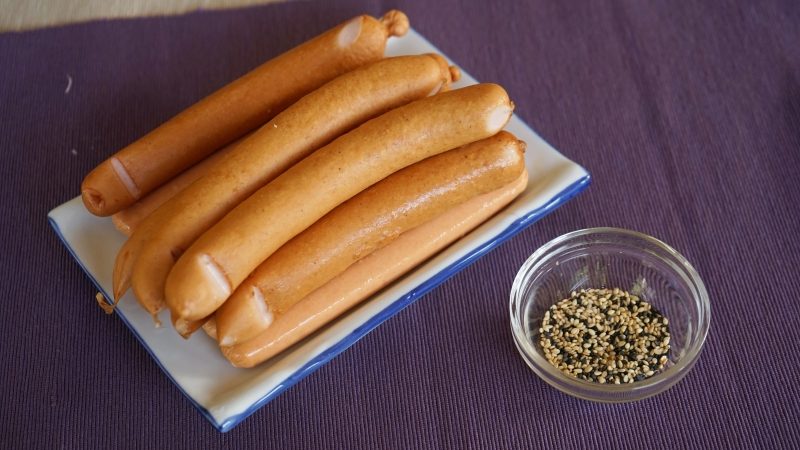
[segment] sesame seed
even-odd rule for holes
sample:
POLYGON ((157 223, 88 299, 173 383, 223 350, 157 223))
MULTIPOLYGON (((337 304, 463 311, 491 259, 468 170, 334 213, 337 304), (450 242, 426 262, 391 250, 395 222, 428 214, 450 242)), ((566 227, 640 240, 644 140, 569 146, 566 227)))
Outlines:
POLYGON ((670 347, 668 320, 648 302, 619 288, 611 289, 583 289, 571 292, 569 297, 555 304, 545 313, 542 324, 539 328, 540 344, 548 361, 565 373, 580 379, 601 383, 631 383, 649 378, 665 367, 670 347))

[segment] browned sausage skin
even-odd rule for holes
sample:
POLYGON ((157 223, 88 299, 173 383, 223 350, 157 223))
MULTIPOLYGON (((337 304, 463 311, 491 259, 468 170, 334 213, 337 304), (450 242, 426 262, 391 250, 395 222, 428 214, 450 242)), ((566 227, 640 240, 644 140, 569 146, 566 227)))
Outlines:
POLYGON ((147 217, 172 197, 209 172, 222 161, 225 156, 233 150, 235 146, 250 134, 229 144, 211 155, 202 161, 156 189, 125 209, 112 215, 112 221, 117 229, 129 237, 147 217))
POLYGON ((498 189, 516 179, 524 169, 524 145, 508 132, 501 132, 496 135, 418 162, 387 177, 339 206, 288 242, 263 262, 235 291, 215 314, 221 345, 228 346, 247 341, 267 329, 273 317, 283 314, 301 299, 339 274, 356 261, 393 241, 402 233, 422 224, 445 211, 476 196, 498 189))
MULTIPOLYGON (((305 338, 354 306, 368 298, 458 239, 502 209, 524 190, 529 179, 526 170, 513 182, 497 190, 476 197, 451 209, 430 221, 400 235, 395 241, 363 258, 321 287, 312 292, 283 314, 276 317, 270 327, 249 341, 231 346, 220 347, 223 354, 235 367, 252 367, 269 359, 305 338)), ((217 338, 216 324, 212 318, 203 328, 213 339, 217 338)))
POLYGON ((455 147, 491 136, 501 130, 511 116, 513 106, 504 89, 496 84, 480 84, 439 94, 390 111, 364 124, 307 157, 251 196, 200 237, 178 260, 167 279, 165 290, 167 303, 175 316, 189 320, 201 319, 213 313, 255 268, 281 246, 338 205, 385 177, 413 163, 455 147))
POLYGON ((367 120, 393 108, 432 94, 448 86, 451 80, 451 70, 440 56, 431 54, 388 58, 344 74, 304 97, 244 140, 217 167, 160 207, 143 222, 139 231, 133 234, 118 256, 114 274, 114 293, 121 296, 130 280, 138 301, 153 315, 163 306, 164 283, 175 260, 196 239, 248 196, 316 149, 367 120))
POLYGON ((404 35, 408 28, 408 19, 400 11, 390 11, 380 20, 365 15, 354 18, 305 43, 278 56, 208 96, 104 161, 87 175, 81 186, 82 198, 87 209, 95 215, 107 216, 118 212, 204 158, 214 151, 264 123, 302 96, 335 77, 382 57, 388 36, 404 35))

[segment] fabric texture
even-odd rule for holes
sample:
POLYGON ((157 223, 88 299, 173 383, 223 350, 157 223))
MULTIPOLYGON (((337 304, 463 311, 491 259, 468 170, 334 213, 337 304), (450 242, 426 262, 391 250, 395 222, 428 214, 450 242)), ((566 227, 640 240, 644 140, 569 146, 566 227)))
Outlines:
POLYGON ((798 367, 800 234, 800 3, 793 1, 643 2, 629 1, 560 2, 542 1, 473 2, 366 1, 294 2, 231 11, 199 12, 180 17, 109 21, 0 36, 0 200, 0 233, 3 305, 0 329, 3 401, 0 410, 0 446, 6 448, 628 448, 800 448, 798 367), (246 70, 362 11, 377 15, 392 7, 407 11, 413 26, 478 79, 504 84, 517 106, 517 113, 560 151, 590 170, 595 182, 586 192, 501 246, 386 323, 228 433, 218 433, 171 384, 120 320, 104 315, 94 302, 95 289, 47 224, 47 211, 78 194, 81 178, 102 159, 246 70), (670 391, 639 403, 620 405, 593 404, 563 395, 536 378, 515 351, 508 325, 508 294, 517 269, 537 247, 565 232, 592 226, 618 226, 651 234, 674 246, 694 264, 706 283, 712 302, 712 326, 703 354, 693 371, 670 391))
POLYGON ((0 8, 5 14, 0 15, 0 31, 18 31, 102 19, 129 17, 160 16, 205 9, 218 9, 240 7, 288 0, 135 0, 63 0, 59 1, 45 0, 0 0, 0 8))

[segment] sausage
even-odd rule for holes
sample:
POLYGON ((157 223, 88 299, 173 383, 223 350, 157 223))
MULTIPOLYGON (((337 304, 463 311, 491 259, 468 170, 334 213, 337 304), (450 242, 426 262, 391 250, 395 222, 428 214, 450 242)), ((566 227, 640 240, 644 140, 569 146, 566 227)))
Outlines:
POLYGON ((176 258, 204 232, 251 194, 307 155, 367 120, 413 100, 425 97, 447 87, 457 72, 449 67, 441 56, 429 54, 388 58, 342 75, 309 94, 277 116, 244 141, 216 168, 166 203, 145 220, 140 231, 133 234, 118 256, 114 280, 114 292, 117 299, 123 293, 129 279, 140 304, 154 316, 163 306, 164 284, 176 258))
POLYGON ((146 221, 146 231, 132 235, 131 244, 126 244, 118 257, 119 264, 115 269, 115 296, 119 297, 125 290, 129 273, 138 300, 153 316, 162 308, 164 283, 176 257, 200 235, 241 201, 290 166, 324 144, 368 119, 409 101, 427 96, 447 87, 458 72, 448 67, 444 59, 437 55, 417 55, 385 59, 339 77, 300 100, 240 144, 224 163, 163 206, 146 221))
POLYGON ((243 202, 199 238, 178 260, 167 279, 165 289, 166 301, 173 314, 186 320, 195 320, 208 316, 217 309, 255 268, 281 246, 338 205, 385 177, 413 163, 455 147, 490 136, 498 132, 510 118, 513 106, 503 88, 494 84, 479 84, 443 93, 402 106, 367 122, 317 151, 285 172, 243 202))
POLYGON ((407 16, 400 11, 390 11, 379 20, 365 15, 354 18, 272 59, 193 105, 104 161, 88 174, 81 185, 82 198, 86 207, 93 215, 106 216, 116 213, 204 158, 215 150, 263 124, 302 96, 335 77, 382 57, 388 37, 404 35, 409 27, 407 16))
POLYGON ((298 301, 339 274, 356 261, 393 241, 400 234, 432 219, 443 212, 473 197, 498 189, 516 179, 524 169, 524 144, 509 133, 502 131, 496 135, 424 160, 392 174, 339 206, 284 245, 262 263, 215 313, 220 345, 228 346, 247 341, 267 329, 274 318, 283 314, 298 301))
POLYGON ((225 156, 232 151, 238 143, 247 138, 248 134, 217 151, 202 161, 156 189, 125 209, 112 215, 112 221, 117 229, 125 235, 130 236, 143 220, 168 200, 195 181, 203 176, 220 163, 225 156))
MULTIPOLYGON (((389 58, 341 76, 303 98, 256 132, 239 146, 235 154, 212 172, 158 209, 141 225, 142 229, 132 235, 118 254, 114 269, 114 294, 116 301, 127 291, 134 265, 145 242, 151 242, 150 251, 168 252, 176 256, 198 236, 248 195, 316 148, 367 119, 391 108, 432 93, 438 88, 446 88, 451 80, 458 80, 459 74, 455 68, 448 68, 444 59, 437 55, 421 55, 406 57, 389 58), (150 228, 159 232, 151 237, 150 228)), ((166 256, 148 261, 163 273, 155 278, 162 287, 150 290, 156 298, 145 297, 143 288, 139 300, 151 314, 156 314, 163 303, 163 282, 174 261, 166 256)))
MULTIPOLYGON (((368 298, 443 249, 488 219, 508 204, 525 189, 528 179, 527 171, 522 173, 515 181, 497 190, 474 198, 451 209, 430 221, 402 234, 393 242, 358 261, 342 273, 308 295, 282 315, 277 316, 269 328, 254 338, 244 343, 221 347, 222 354, 236 367, 249 368, 265 361, 311 334, 354 306, 368 298)), ((209 321, 203 329, 215 340, 217 336, 213 321, 209 321)))

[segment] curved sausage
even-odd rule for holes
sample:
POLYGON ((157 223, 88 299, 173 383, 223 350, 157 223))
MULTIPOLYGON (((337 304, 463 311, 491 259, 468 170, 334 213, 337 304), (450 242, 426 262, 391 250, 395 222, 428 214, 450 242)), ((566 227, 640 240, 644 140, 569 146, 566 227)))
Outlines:
POLYGON ((400 234, 432 219, 443 212, 473 197, 498 189, 516 179, 524 169, 524 145, 508 132, 501 132, 496 135, 418 162, 389 176, 337 207, 284 245, 268 258, 244 281, 215 313, 220 345, 228 346, 247 341, 267 329, 275 317, 282 315, 298 301, 342 272, 356 261, 393 241, 400 234))
POLYGON ((82 198, 87 209, 95 215, 106 216, 116 213, 216 150, 267 121, 302 96, 337 76, 382 57, 388 36, 404 35, 408 28, 408 18, 400 11, 391 11, 379 20, 365 15, 354 18, 276 57, 203 99, 104 161, 87 175, 81 186, 82 198))
POLYGON ((131 237, 118 256, 119 266, 115 266, 115 295, 123 293, 129 278, 138 300, 153 316, 163 307, 164 283, 177 257, 201 235, 247 197, 287 169, 317 149, 362 123, 391 109, 435 93, 449 85, 453 73, 443 58, 437 55, 430 54, 388 58, 342 75, 302 98, 239 144, 235 150, 211 172, 188 187, 153 213, 131 237))
MULTIPOLYGON (((251 340, 240 344, 221 348, 223 355, 236 367, 250 368, 265 361, 311 334, 437 253, 488 219, 508 204, 525 189, 529 177, 525 171, 513 182, 497 190, 469 200, 426 223, 402 234, 393 242, 351 265, 348 269, 308 295, 285 313, 277 317, 269 328, 251 340)), ((203 327, 212 339, 217 339, 215 323, 211 320, 203 327)))
POLYGON ((167 304, 175 315, 184 319, 195 320, 208 316, 218 308, 253 270, 283 244, 340 204, 381 179, 413 163, 455 147, 490 136, 500 131, 510 117, 513 107, 504 89, 496 84, 478 84, 416 101, 388 112, 364 124, 327 145, 294 166, 243 202, 204 234, 180 257, 168 277, 165 288, 167 304))

